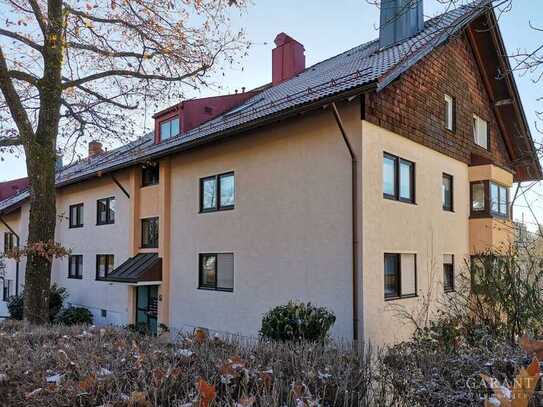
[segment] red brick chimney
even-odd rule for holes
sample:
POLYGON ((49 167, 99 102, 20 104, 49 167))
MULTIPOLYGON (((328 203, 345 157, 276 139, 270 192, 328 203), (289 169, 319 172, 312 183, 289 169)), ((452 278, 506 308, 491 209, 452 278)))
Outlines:
POLYGON ((279 33, 275 39, 276 48, 272 50, 272 84, 276 85, 295 76, 300 73, 305 69, 305 50, 302 44, 292 38, 284 33, 279 33))
POLYGON ((88 155, 89 157, 93 157, 103 153, 103 144, 97 141, 90 141, 88 145, 88 155))

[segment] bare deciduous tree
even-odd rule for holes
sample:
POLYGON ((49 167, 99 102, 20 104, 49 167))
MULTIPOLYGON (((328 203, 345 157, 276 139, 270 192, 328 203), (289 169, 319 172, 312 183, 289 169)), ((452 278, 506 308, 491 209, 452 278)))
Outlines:
MULTIPOLYGON (((90 137, 106 139, 132 137, 138 115, 126 116, 126 110, 136 111, 144 108, 144 104, 166 99, 171 96, 180 97, 183 89, 205 85, 211 70, 221 61, 231 62, 243 46, 243 33, 230 31, 229 14, 231 10, 245 8, 246 0, 23 0, 0 0, 1 19, 0 38, 0 152, 8 152, 19 146, 24 150, 31 190, 28 247, 36 243, 54 241, 56 212, 55 201, 55 164, 59 149, 74 148, 78 142, 90 137)), ((25 278, 25 319, 35 323, 47 322, 48 298, 51 264, 47 257, 36 251, 28 254, 25 278)))

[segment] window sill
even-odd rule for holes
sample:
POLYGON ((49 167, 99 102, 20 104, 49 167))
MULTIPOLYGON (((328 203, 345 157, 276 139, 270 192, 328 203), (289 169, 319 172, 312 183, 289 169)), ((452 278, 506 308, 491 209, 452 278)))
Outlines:
POLYGON ((452 289, 444 289, 444 293, 447 294, 454 293, 457 291, 454 288, 452 289))
POLYGON ((416 294, 410 294, 412 295, 407 295, 396 297, 392 297, 386 298, 385 296, 385 302, 400 300, 407 299, 418 298, 418 295, 416 294))
POLYGON ((209 291, 226 292, 233 293, 233 289, 215 288, 211 287, 199 286, 198 289, 200 290, 209 291))
POLYGON ((201 214, 212 213, 226 211, 234 210, 235 208, 235 206, 229 206, 227 207, 222 207, 218 209, 200 209, 199 212, 201 214))
POLYGON ((67 278, 69 279, 78 280, 82 280, 82 277, 75 277, 71 276, 73 277, 68 276, 67 278))
POLYGON ((97 223, 96 226, 102 226, 109 225, 113 225, 116 223, 114 222, 110 222, 106 223, 97 223))
POLYGON ((387 200, 400 203, 417 206, 417 204, 415 201, 411 201, 403 199, 398 199, 389 195, 383 194, 383 198, 387 200))
POLYGON ((485 211, 486 212, 479 212, 471 213, 469 217, 469 219, 492 219, 507 220, 511 220, 510 216, 493 213, 489 213, 485 211))
POLYGON ((454 209, 441 208, 443 209, 443 212, 450 213, 455 213, 454 209))
POLYGON ((83 224, 81 225, 71 225, 70 224, 69 229, 74 229, 83 228, 84 225, 83 224))
POLYGON ((160 182, 153 184, 149 184, 143 185, 143 183, 140 187, 140 189, 144 189, 152 187, 156 187, 160 185, 160 182))

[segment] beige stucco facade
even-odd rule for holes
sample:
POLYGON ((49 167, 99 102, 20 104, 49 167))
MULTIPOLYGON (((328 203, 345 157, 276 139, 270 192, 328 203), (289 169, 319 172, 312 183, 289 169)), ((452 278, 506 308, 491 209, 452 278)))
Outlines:
POLYGON ((443 254, 453 254, 456 272, 461 272, 469 252, 469 186, 467 165, 367 122, 363 122, 362 129, 362 256, 364 337, 378 343, 393 342, 406 338, 414 327, 398 316, 405 311, 413 316, 424 315, 424 305, 430 297, 430 312, 435 310, 443 293, 443 254), (417 285, 417 297, 384 301, 384 253, 416 253, 417 285), (383 152, 396 155, 415 163, 416 185, 415 204, 404 203, 383 198, 383 152), (444 211, 442 207, 442 173, 454 176, 454 212, 444 211))
MULTIPOLYGON (((203 147, 160 159, 160 180, 157 185, 142 187, 140 165, 113 173, 117 183, 107 175, 58 190, 57 206, 59 215, 56 233, 57 240, 74 253, 84 255, 83 280, 69 279, 67 259, 55 260, 52 281, 67 288, 70 294, 69 303, 89 308, 94 313, 96 323, 125 325, 134 322, 136 298, 134 285, 96 281, 96 254, 114 254, 116 266, 140 252, 157 252, 162 259, 162 280, 159 284, 158 320, 174 331, 204 327, 213 331, 251 336, 258 334, 262 315, 274 306, 293 300, 311 302, 331 309, 338 317, 331 333, 336 337, 349 339, 353 337, 351 159, 331 110, 323 109, 203 147), (232 253, 234 257, 234 290, 229 292, 198 289, 200 253, 232 253), (200 178, 228 172, 235 173, 235 206, 234 210, 200 213, 200 178), (159 217, 159 249, 141 249, 141 218, 159 217), (115 196, 116 212, 114 225, 96 225, 96 200, 115 196), (84 203, 84 228, 68 228, 68 207, 79 203, 84 203)), ((337 105, 347 134, 356 156, 358 172, 357 230, 358 250, 358 325, 361 338, 381 344, 396 342, 410 335, 413 328, 400 313, 423 316, 426 303, 430 317, 444 296, 443 283, 443 255, 453 255, 456 274, 462 272, 473 245, 501 241, 493 219, 470 220, 470 181, 492 179, 510 186, 513 177, 506 170, 492 166, 472 167, 361 119, 360 103, 357 99, 337 105), (416 254, 416 297, 384 301, 384 253, 416 254), (415 162, 416 198, 414 205, 383 198, 383 156, 385 152, 415 162), (442 207, 442 173, 454 176, 454 211, 444 211, 442 207)), ((28 208, 26 203, 9 221, 17 224, 25 243, 28 208)))
MULTIPOLYGON (((203 149, 172 157, 171 288, 170 324, 179 329, 191 329, 196 326, 203 326, 216 331, 253 335, 257 334, 263 314, 274 306, 293 300, 309 301, 332 309, 338 318, 332 332, 336 337, 352 337, 351 288, 352 265, 351 234, 351 161, 330 109, 292 120, 203 149), (198 290, 198 253, 225 253, 234 253, 235 272, 233 292, 198 290), (235 210, 199 214, 199 178, 234 171, 236 187, 235 210)), ((351 135, 360 138, 361 125, 358 103, 352 103, 341 108, 345 123, 351 135)))
MULTIPOLYGON (((54 260, 52 271, 52 282, 67 288, 69 295, 67 302, 72 305, 86 307, 91 311, 97 324, 110 324, 127 325, 130 310, 128 298, 130 289, 125 285, 96 280, 96 254, 113 254, 116 267, 131 256, 129 216, 130 201, 108 175, 57 190, 57 216, 56 240, 75 254, 83 255, 83 275, 81 280, 68 278, 68 258, 54 260), (97 225, 97 199, 115 197, 115 223, 110 225, 97 225), (83 228, 69 228, 68 220, 69 206, 83 202, 84 213, 83 228)), ((129 172, 125 171, 115 175, 120 184, 128 189, 129 183, 129 172)))

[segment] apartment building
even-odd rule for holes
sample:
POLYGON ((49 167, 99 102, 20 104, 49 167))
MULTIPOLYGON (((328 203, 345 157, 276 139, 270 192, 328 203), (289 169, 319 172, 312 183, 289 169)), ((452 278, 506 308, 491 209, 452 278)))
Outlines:
MULTIPOLYGON (((332 332, 335 337, 393 343, 411 333, 398 315, 398 308, 413 312, 420 308, 431 291, 434 306, 440 297, 454 294, 456 280, 471 254, 509 244, 514 237, 509 192, 513 183, 543 178, 523 109, 510 69, 495 14, 477 2, 423 22, 421 0, 406 12, 396 0, 382 8, 380 37, 306 69, 304 45, 283 33, 277 36, 272 54, 272 82, 250 92, 185 101, 155 114, 155 132, 113 151, 103 151, 99 142, 89 144, 89 157, 57 173, 57 240, 72 250, 70 257, 53 261, 53 281, 69 290, 69 303, 90 308, 98 324, 140 324, 155 332, 161 323, 176 331, 204 327, 213 331, 257 335, 263 313, 290 300, 309 301, 329 308, 338 316, 332 332)), ((0 236, 7 248, 17 240, 23 245, 27 235, 29 190, 0 200, 0 236)), ((4 281, 19 281, 7 291, 22 289, 25 265, 7 259, 4 281)))

